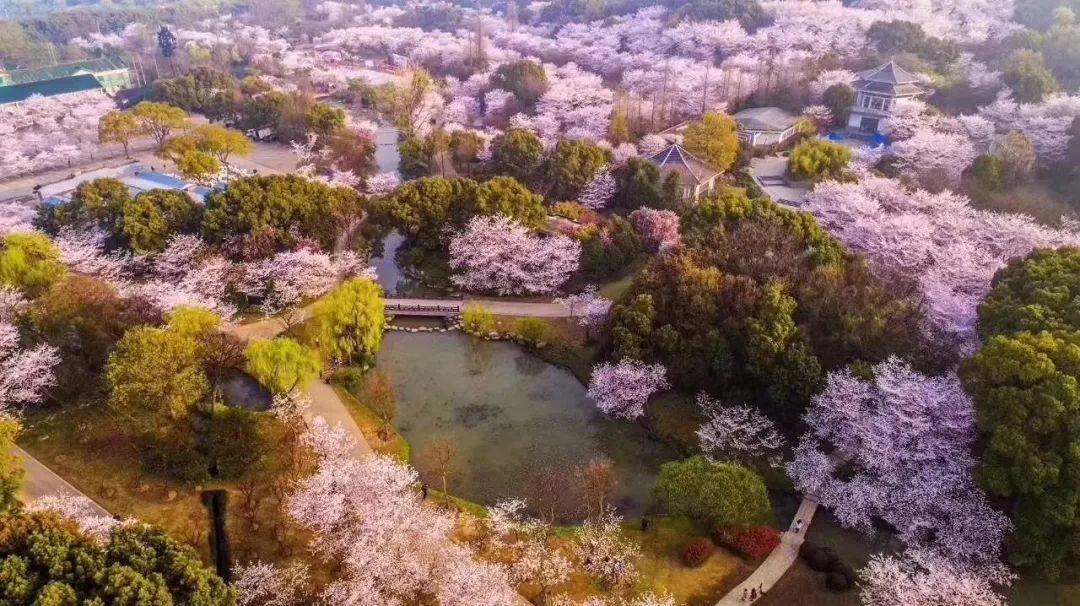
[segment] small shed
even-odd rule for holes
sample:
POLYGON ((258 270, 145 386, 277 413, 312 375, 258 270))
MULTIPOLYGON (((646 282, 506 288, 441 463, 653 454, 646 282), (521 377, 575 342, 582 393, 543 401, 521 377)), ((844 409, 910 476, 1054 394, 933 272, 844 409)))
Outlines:
POLYGON ((796 134, 796 127, 797 117, 789 112, 778 107, 759 107, 745 109, 737 113, 733 117, 739 125, 739 139, 753 147, 762 147, 780 145, 796 134))
POLYGON ((714 190, 721 172, 711 165, 688 152, 681 145, 676 143, 648 157, 647 160, 657 166, 661 174, 661 180, 666 179, 670 173, 678 173, 683 189, 683 201, 694 201, 702 195, 714 190))

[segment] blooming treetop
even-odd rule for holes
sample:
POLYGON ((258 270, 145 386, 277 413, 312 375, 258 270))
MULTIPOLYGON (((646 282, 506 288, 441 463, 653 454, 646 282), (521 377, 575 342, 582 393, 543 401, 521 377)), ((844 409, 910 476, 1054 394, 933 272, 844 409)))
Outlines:
POLYGON ((615 193, 617 185, 615 179, 610 170, 606 169, 597 173, 585 186, 579 195, 578 201, 586 208, 597 210, 603 209, 609 204, 615 193))
POLYGON ((296 563, 283 567, 261 562, 253 562, 245 565, 238 566, 234 573, 233 587, 238 591, 240 606, 293 606, 302 603, 302 591, 308 582, 309 574, 307 566, 301 563, 296 563))
POLYGON ((1005 606, 1006 600, 994 591, 993 585, 1007 585, 1012 577, 1000 566, 990 575, 983 574, 960 562, 943 557, 931 551, 907 550, 900 556, 876 554, 859 574, 862 581, 860 595, 862 603, 868 606, 922 606, 930 604, 941 606, 1005 606))
POLYGON ((773 423, 758 410, 744 405, 726 406, 703 392, 698 394, 696 404, 705 416, 705 422, 696 430, 702 450, 710 457, 716 460, 768 457, 771 464, 778 467, 780 463, 780 451, 784 444, 784 440, 773 423))
POLYGON ((339 562, 342 573, 323 590, 322 597, 327 603, 346 603, 367 606, 386 605, 399 606, 413 601, 420 595, 435 595, 440 603, 466 605, 484 590, 487 603, 510 605, 517 599, 501 568, 476 561, 468 550, 449 539, 455 521, 446 511, 425 505, 417 496, 418 477, 415 471, 383 456, 354 457, 354 444, 340 426, 332 428, 321 417, 314 419, 308 439, 318 463, 314 475, 300 481, 287 503, 288 512, 300 525, 313 533, 313 546, 318 553, 339 562))
POLYGON ((666 370, 661 364, 648 364, 635 360, 626 359, 615 364, 606 362, 594 366, 586 396, 595 401, 600 410, 609 415, 629 420, 637 419, 644 414, 644 407, 651 395, 669 388, 669 384, 666 378, 666 370))
POLYGON ((8 322, 0 322, 0 414, 7 414, 13 412, 13 406, 39 403, 47 390, 55 384, 54 368, 60 361, 58 350, 51 345, 43 344, 28 349, 19 347, 19 338, 16 326, 8 322))
POLYGON ((579 293, 555 300, 557 302, 567 306, 572 316, 578 318, 578 324, 587 330, 598 328, 606 323, 613 304, 611 300, 599 295, 596 285, 588 285, 579 293))
POLYGON ((44 496, 34 500, 26 507, 29 512, 48 511, 54 512, 77 523, 87 534, 99 539, 106 539, 121 522, 110 515, 103 515, 100 508, 92 501, 83 495, 69 496, 56 494, 44 496))
POLYGON ((909 546, 931 548, 955 558, 990 565, 996 563, 1002 539, 1010 526, 1007 517, 990 507, 983 493, 972 483, 971 472, 975 462, 970 452, 975 436, 973 405, 955 374, 933 377, 923 376, 895 356, 873 367, 873 381, 862 380, 847 370, 830 372, 824 392, 815 397, 804 418, 810 430, 801 440, 788 469, 798 489, 817 498, 833 510, 841 524, 870 532, 874 518, 881 518, 896 528, 900 538, 909 546), (820 447, 827 442, 836 450, 826 456, 820 447), (853 468, 853 473, 840 473, 841 465, 853 468))
POLYGON ((468 290, 494 291, 499 294, 550 293, 561 287, 578 267, 580 255, 580 242, 561 235, 542 237, 532 234, 527 228, 501 214, 489 217, 475 216, 462 231, 453 234, 449 246, 450 266, 460 274, 454 277, 454 283, 468 290))
POLYGON ((630 215, 630 220, 644 241, 646 245, 656 250, 664 250, 678 246, 680 242, 679 224, 680 218, 675 212, 668 210, 657 210, 646 207, 642 207, 633 211, 630 215))
POLYGON ((1067 96, 1058 94, 1049 96, 1040 103, 1020 103, 1005 95, 1000 96, 990 105, 980 108, 979 115, 987 119, 995 125, 998 133, 1003 134, 1014 131, 1021 131, 1030 138, 1042 163, 1056 163, 1065 160, 1071 138, 1069 130, 1074 120, 1080 116, 1080 95, 1067 96))
POLYGON ((347 251, 331 255, 306 249, 276 253, 273 257, 247 264, 244 269, 244 276, 238 285, 238 290, 248 296, 260 300, 260 308, 269 315, 296 305, 303 300, 319 296, 327 292, 344 279, 355 276, 361 276, 374 279, 374 270, 366 265, 355 252, 347 251))
POLYGON ((964 170, 968 168, 977 156, 976 149, 967 136, 959 134, 943 132, 920 126, 907 138, 893 144, 890 149, 890 154, 896 158, 898 167, 903 174, 918 179, 922 182, 932 179, 948 186, 954 186, 959 183, 964 170))
POLYGON ((579 557, 584 563, 585 569, 599 580, 602 586, 608 589, 631 585, 638 577, 636 561, 641 554, 637 544, 628 540, 622 535, 621 518, 609 510, 596 518, 585 521, 579 539, 579 557))
POLYGON ((936 194, 921 190, 909 190, 892 180, 870 176, 857 183, 824 182, 818 185, 805 199, 804 208, 815 215, 830 232, 852 249, 868 256, 877 272, 885 276, 899 276, 919 284, 928 306, 927 332, 959 343, 963 352, 971 353, 977 345, 975 326, 977 306, 989 291, 993 274, 1011 259, 1024 256, 1036 248, 1080 245, 1080 234, 1045 227, 1024 216, 983 211, 972 208, 965 196, 946 191, 936 194))

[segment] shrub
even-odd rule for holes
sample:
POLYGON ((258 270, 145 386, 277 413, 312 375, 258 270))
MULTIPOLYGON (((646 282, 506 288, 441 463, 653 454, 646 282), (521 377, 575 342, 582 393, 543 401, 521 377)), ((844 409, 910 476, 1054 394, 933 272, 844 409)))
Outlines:
POLYGON ((731 545, 741 556, 754 560, 764 559, 780 543, 781 537, 780 532, 771 526, 757 526, 735 534, 731 545))
POLYGON ((835 592, 844 592, 850 589, 853 585, 852 581, 842 574, 835 572, 829 572, 826 577, 826 586, 831 590, 835 592))
POLYGON ((535 347, 542 343, 548 342, 551 331, 550 325, 541 318, 521 318, 516 325, 516 332, 520 338, 528 344, 535 347))
POLYGON ((800 555, 806 562, 809 567, 818 572, 824 572, 835 566, 839 559, 831 548, 819 546, 810 542, 804 542, 800 549, 800 555))
POLYGON ((588 210, 582 204, 575 202, 564 202, 557 203, 552 206, 551 213, 574 221, 578 221, 585 215, 588 210))
POLYGON ((347 366, 335 369, 331 376, 331 381, 340 385, 353 396, 358 398, 362 391, 366 378, 366 374, 362 368, 355 366, 347 366))
POLYGON ((830 564, 829 575, 838 575, 843 577, 847 580, 848 589, 855 584, 857 580, 857 574, 852 566, 838 558, 830 564))
POLYGON ((695 568, 704 564, 715 551, 715 545, 707 538, 703 537, 699 537, 692 540, 687 544, 682 553, 682 561, 686 566, 695 568))
POLYGON ((479 304, 471 303, 464 308, 461 318, 461 323, 465 331, 486 334, 494 331, 495 327, 495 320, 493 315, 490 310, 479 304))
POLYGON ((822 139, 809 139, 798 144, 791 153, 789 167, 791 174, 798 179, 818 180, 837 177, 848 165, 851 159, 851 150, 845 146, 822 139))

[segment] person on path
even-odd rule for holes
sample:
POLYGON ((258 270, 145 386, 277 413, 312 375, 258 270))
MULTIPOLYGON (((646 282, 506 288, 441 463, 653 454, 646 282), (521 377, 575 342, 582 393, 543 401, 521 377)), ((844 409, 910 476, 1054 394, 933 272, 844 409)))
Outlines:
POLYGON ((795 534, 799 534, 801 530, 803 525, 803 521, 802 519, 798 519, 795 524, 795 528, 794 530, 795 534))
POLYGON ((428 487, 426 483, 422 483, 421 486, 422 500, 426 500, 428 496, 428 487))
POLYGON ((766 592, 765 591, 763 587, 763 582, 762 582, 760 583, 759 584, 758 591, 760 596, 764 596, 766 592))
POLYGON ((744 588, 740 600, 741 602, 745 602, 747 599, 749 589, 748 588, 744 588))
POLYGON ((641 520, 641 531, 643 532, 647 532, 649 527, 650 522, 649 522, 648 518, 644 517, 641 520))
POLYGON ((756 601, 757 597, 757 589, 755 588, 756 589, 751 589, 750 597, 750 601, 752 602, 756 601))

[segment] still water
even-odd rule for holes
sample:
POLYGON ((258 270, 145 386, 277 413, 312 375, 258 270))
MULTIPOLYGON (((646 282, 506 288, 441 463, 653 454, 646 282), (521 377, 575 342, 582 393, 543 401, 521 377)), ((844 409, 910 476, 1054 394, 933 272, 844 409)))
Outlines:
POLYGON ((611 459, 618 479, 615 504, 624 515, 640 515, 648 506, 648 496, 661 463, 678 457, 670 447, 649 436, 640 425, 603 418, 585 395, 585 388, 570 372, 537 359, 512 343, 480 341, 457 332, 415 334, 388 332, 378 358, 378 367, 391 375, 398 396, 397 426, 412 445, 414 462, 430 441, 438 437, 450 438, 458 447, 461 473, 449 483, 451 493, 488 505, 507 497, 528 497, 530 484, 543 472, 556 471, 559 483, 572 483, 572 469, 601 454, 611 459))

